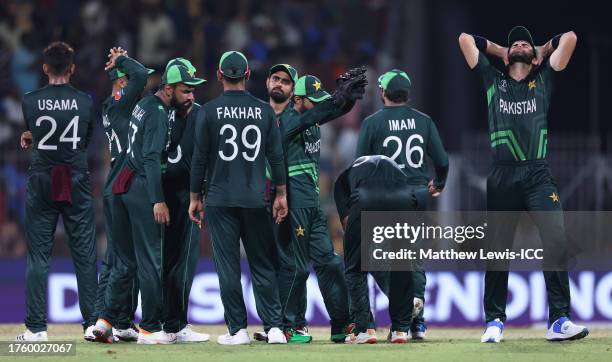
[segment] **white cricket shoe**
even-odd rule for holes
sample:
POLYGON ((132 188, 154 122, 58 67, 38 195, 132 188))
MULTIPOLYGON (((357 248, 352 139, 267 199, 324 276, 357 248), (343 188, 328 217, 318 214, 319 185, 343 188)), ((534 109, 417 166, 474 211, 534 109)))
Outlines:
POLYGON ((503 338, 503 332, 504 326, 502 321, 498 318, 494 320, 487 323, 486 329, 481 338, 481 343, 499 343, 503 338))
POLYGON ((15 340, 19 342, 35 342, 48 341, 47 331, 43 331, 35 333, 31 332, 29 329, 25 329, 27 330, 23 333, 17 336, 15 340))
POLYGON ((95 326, 93 326, 92 334, 94 335, 94 341, 102 343, 112 343, 114 342, 112 325, 107 321, 101 318, 99 318, 96 322, 95 326))
POLYGON ((373 344, 377 343, 377 339, 375 329, 367 329, 367 332, 360 332, 356 336, 354 332, 347 335, 345 339, 345 343, 352 344, 373 344))
POLYGON ((229 334, 229 332, 223 335, 219 336, 217 340, 218 344, 225 345, 241 345, 250 344, 250 339, 247 330, 243 328, 241 329, 233 335, 229 334))
POLYGON ((408 339, 408 334, 407 332, 397 331, 391 331, 388 337, 388 341, 392 343, 407 343, 408 339))
POLYGON ((561 317, 551 324, 546 334, 546 340, 551 341, 557 341, 574 340, 581 339, 587 336, 590 333, 586 327, 577 325, 572 322, 569 318, 565 317, 561 317))
POLYGON ((414 340, 424 340, 426 337, 427 326, 423 323, 418 323, 416 324, 411 326, 410 329, 411 338, 414 340))
POLYGON ((260 341, 267 342, 267 333, 264 331, 258 331, 253 334, 253 337, 256 341, 260 341))
POLYGON ((270 344, 286 344, 287 340, 285 334, 277 327, 272 327, 267 333, 267 338, 268 336, 267 343, 270 344))
POLYGON ((413 300, 413 304, 412 317, 414 319, 418 316, 423 309, 424 307, 424 303, 423 299, 415 297, 413 300))
POLYGON ((137 344, 172 344, 176 343, 177 338, 175 333, 167 333, 163 330, 156 332, 149 332, 141 328, 140 327, 140 331, 138 335, 137 344))
POLYGON ((92 326, 87 327, 84 332, 84 339, 87 341, 92 342, 95 340, 95 336, 93 334, 94 325, 90 325, 92 326))
POLYGON ((138 335, 139 333, 137 328, 133 325, 126 329, 117 329, 113 327, 112 330, 114 341, 118 341, 133 342, 138 340, 138 335))
POLYGON ((177 339, 177 343, 185 343, 200 342, 204 342, 209 341, 211 335, 204 333, 200 333, 196 332, 191 329, 192 326, 189 324, 178 332, 176 334, 177 339))

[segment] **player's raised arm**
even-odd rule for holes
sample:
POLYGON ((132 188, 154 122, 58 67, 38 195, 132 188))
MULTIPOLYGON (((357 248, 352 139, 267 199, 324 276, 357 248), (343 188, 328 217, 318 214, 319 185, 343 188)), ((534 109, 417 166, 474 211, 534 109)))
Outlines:
POLYGON ((469 67, 472 69, 476 66, 478 62, 479 50, 476 44, 475 39, 472 35, 465 33, 461 33, 459 37, 459 44, 460 48, 469 67))
POLYGON ((554 37, 543 46, 539 48, 544 58, 550 53, 550 58, 549 60, 551 68, 557 71, 561 71, 565 69, 571 58, 575 49, 577 41, 577 36, 572 30, 554 37))
POLYGON ((114 63, 128 75, 129 81, 124 90, 124 94, 126 102, 135 102, 140 97, 146 85, 149 70, 142 65, 142 64, 126 55, 119 55, 114 63))
POLYGON ((489 55, 495 56, 503 60, 506 65, 508 62, 507 57, 508 49, 486 39, 480 36, 467 34, 468 33, 462 33, 459 37, 459 44, 468 65, 471 69, 475 68, 478 62, 480 52, 489 55))

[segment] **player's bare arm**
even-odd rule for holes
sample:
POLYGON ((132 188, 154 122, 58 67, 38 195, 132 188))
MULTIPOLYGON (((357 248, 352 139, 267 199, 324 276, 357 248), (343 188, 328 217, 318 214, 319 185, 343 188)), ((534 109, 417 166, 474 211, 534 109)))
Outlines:
POLYGON ((26 131, 22 133, 20 139, 20 145, 23 150, 25 150, 29 149, 33 141, 32 134, 30 131, 26 131))
POLYGON ((188 211, 189 216, 191 220, 199 226, 200 226, 203 218, 203 204, 201 200, 201 196, 199 193, 195 193, 191 192, 190 195, 190 203, 188 211))
POLYGON ((288 211, 287 195, 286 190, 286 185, 276 185, 276 195, 275 200, 273 206, 273 217, 278 225, 287 217, 288 211))
POLYGON ((508 63, 508 48, 499 45, 484 38, 471 35, 463 32, 459 37, 459 42, 460 48, 470 68, 472 69, 477 66, 480 49, 485 49, 485 54, 497 57, 503 60, 506 66, 508 63), (480 45, 476 44, 480 42, 480 45))
POLYGON ((577 35, 572 31, 570 31, 555 37, 548 42, 542 47, 551 52, 550 59, 550 66, 556 71, 561 71, 565 69, 571 59, 577 43, 577 35))
POLYGON ((169 225, 170 221, 169 210, 165 202, 158 202, 160 203, 155 203, 153 207, 153 210, 155 221, 159 224, 169 225))

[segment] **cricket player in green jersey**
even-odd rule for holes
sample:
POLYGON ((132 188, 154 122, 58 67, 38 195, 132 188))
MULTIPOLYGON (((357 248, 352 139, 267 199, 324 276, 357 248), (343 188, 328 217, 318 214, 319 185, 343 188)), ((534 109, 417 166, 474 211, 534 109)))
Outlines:
MULTIPOLYGON (((175 333, 177 337, 177 343, 202 342, 210 340, 208 334, 195 332, 188 323, 188 312, 189 296, 200 252, 200 229, 198 225, 190 220, 187 212, 190 200, 189 190, 191 159, 193 152, 195 124, 200 105, 194 101, 193 91, 184 95, 178 107, 170 110, 169 115, 169 126, 171 130, 171 145, 168 151, 168 165, 163 179, 164 193, 172 222, 166 227, 163 254, 163 269, 164 297, 163 328, 168 333, 175 333)), ((173 65, 182 65, 195 75, 196 69, 189 60, 182 58, 175 58, 167 63, 166 70, 173 65)))
MULTIPOLYGON (((162 259, 165 227, 171 222, 162 186, 162 173, 166 166, 167 158, 166 149, 169 142, 168 107, 179 107, 185 97, 192 93, 195 86, 201 84, 204 80, 193 77, 190 71, 182 65, 173 65, 164 72, 159 89, 155 94, 147 96, 139 101, 132 112, 129 131, 125 165, 116 178, 113 184, 114 201, 113 233, 116 255, 127 266, 131 273, 137 272, 142 300, 142 318, 137 343, 142 344, 168 344, 176 342, 176 335, 162 331, 163 303, 164 299, 162 283, 163 263, 162 259)), ((94 334, 99 341, 112 342, 111 333, 111 321, 116 320, 121 305, 111 298, 96 324, 94 334)), ((120 294, 113 289, 122 286, 111 279, 107 296, 116 297, 120 294)))
POLYGON ((289 207, 289 218, 285 223, 281 224, 277 233, 280 268, 279 272, 280 294, 283 309, 284 331, 289 343, 309 343, 312 338, 307 332, 305 316, 306 302, 306 282, 309 275, 309 263, 314 265, 322 295, 331 320, 333 341, 344 342, 347 327, 350 323, 348 292, 344 278, 344 269, 341 257, 334 253, 333 247, 327 228, 326 218, 320 207, 318 182, 320 149, 320 125, 337 118, 351 110, 357 98, 363 96, 364 88, 367 83, 364 73, 365 69, 351 70, 351 77, 340 77, 338 89, 333 96, 326 92, 318 78, 308 75, 295 80, 298 74, 286 65, 272 67, 267 85, 272 102, 280 101, 286 94, 282 88, 282 78, 290 76, 295 85, 291 91, 294 95, 293 100, 278 116, 283 142, 283 149, 287 165, 289 207))
POLYGON ((268 343, 287 343, 282 330, 282 319, 277 277, 276 249, 271 222, 264 197, 266 185, 266 159, 270 166, 273 180, 276 185, 276 197, 273 207, 273 216, 279 224, 287 215, 287 207, 284 164, 280 132, 271 107, 244 90, 250 74, 247 58, 238 51, 228 51, 221 56, 217 73, 218 80, 222 82, 224 90, 223 94, 205 104, 200 110, 196 121, 195 146, 191 167, 190 184, 191 198, 189 213, 192 220, 201 224, 203 215, 202 188, 206 177, 206 215, 215 266, 218 274, 220 290, 228 333, 218 337, 218 343, 225 345, 250 344, 250 338, 247 331, 247 317, 240 279, 240 239, 244 246, 252 276, 256 306, 268 337, 268 343))
MULTIPOLYGON (((424 210, 427 204, 428 191, 437 197, 444 186, 448 172, 448 157, 434 122, 430 117, 408 105, 408 99, 412 81, 406 73, 400 70, 391 70, 379 76, 379 85, 384 107, 380 110, 366 118, 361 126, 357 149, 356 157, 371 155, 385 155, 395 161, 408 177, 408 182, 418 199, 418 210, 424 210), (430 180, 425 156, 429 156, 433 162, 435 177, 430 180)), ((423 316, 424 297, 426 282, 425 272, 421 270, 413 273, 414 281, 414 296, 415 316, 410 327, 410 334, 413 339, 425 339, 426 327, 423 316)))
MULTIPOLYGON (((367 276, 368 272, 362 270, 361 259, 361 211, 368 210, 402 211, 419 210, 419 190, 412 185, 412 176, 403 168, 385 155, 361 156, 346 170, 339 177, 334 186, 334 198, 345 233, 344 242, 344 256, 347 280, 351 294, 351 309, 356 323, 351 333, 346 338, 346 343, 359 344, 372 344, 377 342, 376 334, 370 331, 373 327, 371 317, 367 276)), ((391 320, 391 327, 388 339, 393 343, 407 343, 412 320, 414 272, 406 271, 390 271, 388 279, 389 312, 391 320)))
POLYGON ((138 336, 138 329, 133 323, 135 310, 138 304, 138 282, 135 274, 129 274, 128 269, 114 253, 112 231, 113 200, 112 185, 116 177, 124 166, 130 116, 146 85, 147 77, 153 70, 148 69, 135 60, 127 56, 127 52, 119 47, 110 49, 109 60, 105 68, 112 83, 111 95, 103 102, 102 107, 103 126, 109 142, 109 149, 111 162, 103 193, 103 205, 107 246, 100 272, 97 295, 96 309, 98 315, 104 310, 108 281, 112 278, 125 285, 121 288, 114 289, 122 294, 115 300, 121 300, 121 311, 116 321, 112 321, 114 340, 136 341, 138 336))
POLYGON ((75 71, 74 51, 67 43, 55 42, 44 48, 42 68, 50 83, 42 88, 25 94, 21 103, 27 129, 31 138, 32 153, 27 188, 25 227, 27 248, 26 291, 26 331, 16 337, 17 341, 47 341, 46 299, 48 270, 57 223, 61 214, 73 260, 77 279, 79 305, 83 320, 84 337, 88 340, 93 340, 92 330, 96 318, 95 303, 97 283, 94 208, 88 170, 87 149, 93 128, 93 103, 90 96, 74 88, 69 82, 75 71))
MULTIPOLYGON (((487 209, 494 211, 546 211, 550 215, 544 223, 534 219, 542 237, 546 249, 566 249, 566 240, 562 209, 559 193, 546 161, 548 132, 548 110, 557 74, 566 68, 575 48, 578 37, 571 31, 557 36, 542 46, 536 47, 529 31, 520 25, 512 29, 508 35, 507 48, 498 45, 484 38, 463 33, 459 38, 459 44, 469 67, 479 74, 486 92, 490 138, 494 164, 487 181, 487 209), (507 66, 502 73, 489 63, 487 55, 501 58, 507 66)), ((587 328, 573 324, 570 319, 570 291, 568 271, 544 271, 549 310, 549 328, 545 338, 551 341, 580 339, 588 334, 587 328)), ((484 307, 487 326, 480 342, 500 342, 503 336, 508 286, 508 271, 487 271, 485 275, 484 307)), ((506 221, 504 230, 497 230, 502 235, 514 235, 516 220, 506 221)))

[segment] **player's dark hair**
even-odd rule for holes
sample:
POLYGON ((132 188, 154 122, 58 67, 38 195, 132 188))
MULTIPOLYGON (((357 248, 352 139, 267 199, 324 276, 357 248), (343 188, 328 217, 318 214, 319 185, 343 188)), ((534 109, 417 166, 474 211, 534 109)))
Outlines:
POLYGON ((394 103, 404 103, 408 101, 409 97, 409 92, 404 90, 396 90, 398 91, 388 92, 390 91, 385 91, 385 97, 390 101, 394 103))
POLYGON ((237 84, 241 82, 244 78, 245 77, 235 78, 231 78, 224 75, 223 74, 223 79, 227 82, 231 84, 237 84))
POLYGON ((51 73, 55 75, 62 75, 68 72, 69 68, 73 64, 74 54, 74 50, 71 46, 64 42, 51 42, 43 51, 43 63, 47 65, 51 73))

